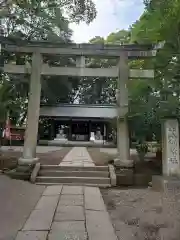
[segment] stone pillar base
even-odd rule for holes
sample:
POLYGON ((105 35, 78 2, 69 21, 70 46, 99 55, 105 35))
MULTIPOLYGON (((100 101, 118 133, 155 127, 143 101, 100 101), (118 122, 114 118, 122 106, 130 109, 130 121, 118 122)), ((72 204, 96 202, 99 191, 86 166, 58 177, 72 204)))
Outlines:
POLYGON ((117 159, 114 159, 114 165, 119 168, 119 167, 132 168, 134 167, 134 161, 132 160, 120 160, 119 158, 115 158, 117 159))
POLYGON ((152 190, 160 192, 162 191, 163 192, 173 191, 174 192, 180 192, 180 177, 157 176, 152 176, 152 190))
POLYGON ((5 174, 14 179, 25 180, 29 181, 34 167, 34 164, 29 164, 25 163, 27 164, 18 164, 16 168, 9 171, 6 171, 5 174))
POLYGON ((134 183, 134 172, 133 168, 117 168, 116 166, 115 170, 116 176, 117 185, 120 186, 132 186, 134 183))
POLYGON ((36 164, 39 160, 39 158, 25 158, 21 157, 20 159, 19 157, 18 164, 21 165, 31 165, 36 164))
POLYGON ((118 186, 132 186, 134 183, 134 168, 133 170, 134 165, 134 161, 130 160, 123 160, 125 161, 118 159, 120 158, 116 158, 114 161, 116 175, 117 183, 118 186))

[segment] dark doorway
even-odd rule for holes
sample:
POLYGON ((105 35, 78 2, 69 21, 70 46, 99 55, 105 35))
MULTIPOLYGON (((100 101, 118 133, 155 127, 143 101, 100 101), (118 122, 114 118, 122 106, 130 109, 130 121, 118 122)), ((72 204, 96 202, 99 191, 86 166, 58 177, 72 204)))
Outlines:
POLYGON ((72 125, 72 141, 89 141, 89 123, 87 122, 73 122, 72 125))

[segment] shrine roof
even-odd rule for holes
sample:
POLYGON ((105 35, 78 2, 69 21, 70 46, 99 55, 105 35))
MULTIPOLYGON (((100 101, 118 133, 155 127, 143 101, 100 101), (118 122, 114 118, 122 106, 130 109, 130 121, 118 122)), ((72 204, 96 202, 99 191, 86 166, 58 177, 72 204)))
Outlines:
POLYGON ((117 117, 117 112, 116 105, 96 105, 76 104, 61 104, 59 105, 41 105, 40 112, 40 116, 49 117, 60 117, 79 118, 100 118, 111 119, 115 117, 117 117))

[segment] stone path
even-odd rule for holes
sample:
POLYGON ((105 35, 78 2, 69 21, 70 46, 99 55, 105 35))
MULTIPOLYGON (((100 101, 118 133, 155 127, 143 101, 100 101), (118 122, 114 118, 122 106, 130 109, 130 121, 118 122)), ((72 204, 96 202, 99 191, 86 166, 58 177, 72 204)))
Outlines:
MULTIPOLYGON (((16 240, 36 240, 34 239, 43 240, 87 240, 117 240, 109 215, 107 211, 99 188, 95 187, 77 186, 58 185, 54 186, 48 186, 45 190, 35 208, 31 213, 22 230, 17 234, 16 240)), ((85 147, 74 147, 65 157, 59 166, 90 167, 95 166, 90 156, 85 147)))
POLYGON ((62 186, 50 186, 46 188, 41 197, 35 208, 31 213, 24 226, 22 230, 19 231, 15 240, 58 240, 106 240, 117 240, 113 227, 111 223, 109 215, 107 211, 101 194, 99 188, 94 187, 72 186, 62 186))
POLYGON ((68 153, 60 164, 60 166, 68 166, 83 167, 88 167, 95 166, 95 165, 88 152, 86 148, 87 147, 75 147, 68 153))

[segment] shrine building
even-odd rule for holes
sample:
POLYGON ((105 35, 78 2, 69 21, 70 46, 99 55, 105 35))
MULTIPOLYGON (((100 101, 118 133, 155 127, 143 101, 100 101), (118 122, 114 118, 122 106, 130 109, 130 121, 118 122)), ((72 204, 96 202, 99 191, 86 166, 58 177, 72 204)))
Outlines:
POLYGON ((58 140, 58 139, 62 141, 64 138, 68 141, 90 141, 91 136, 94 135, 96 141, 108 141, 110 133, 112 132, 112 120, 117 117, 117 109, 116 105, 96 105, 74 104, 62 104, 58 105, 41 105, 40 112, 40 126, 42 120, 47 120, 46 129, 42 132, 44 132, 44 136, 40 136, 45 140, 58 140))

